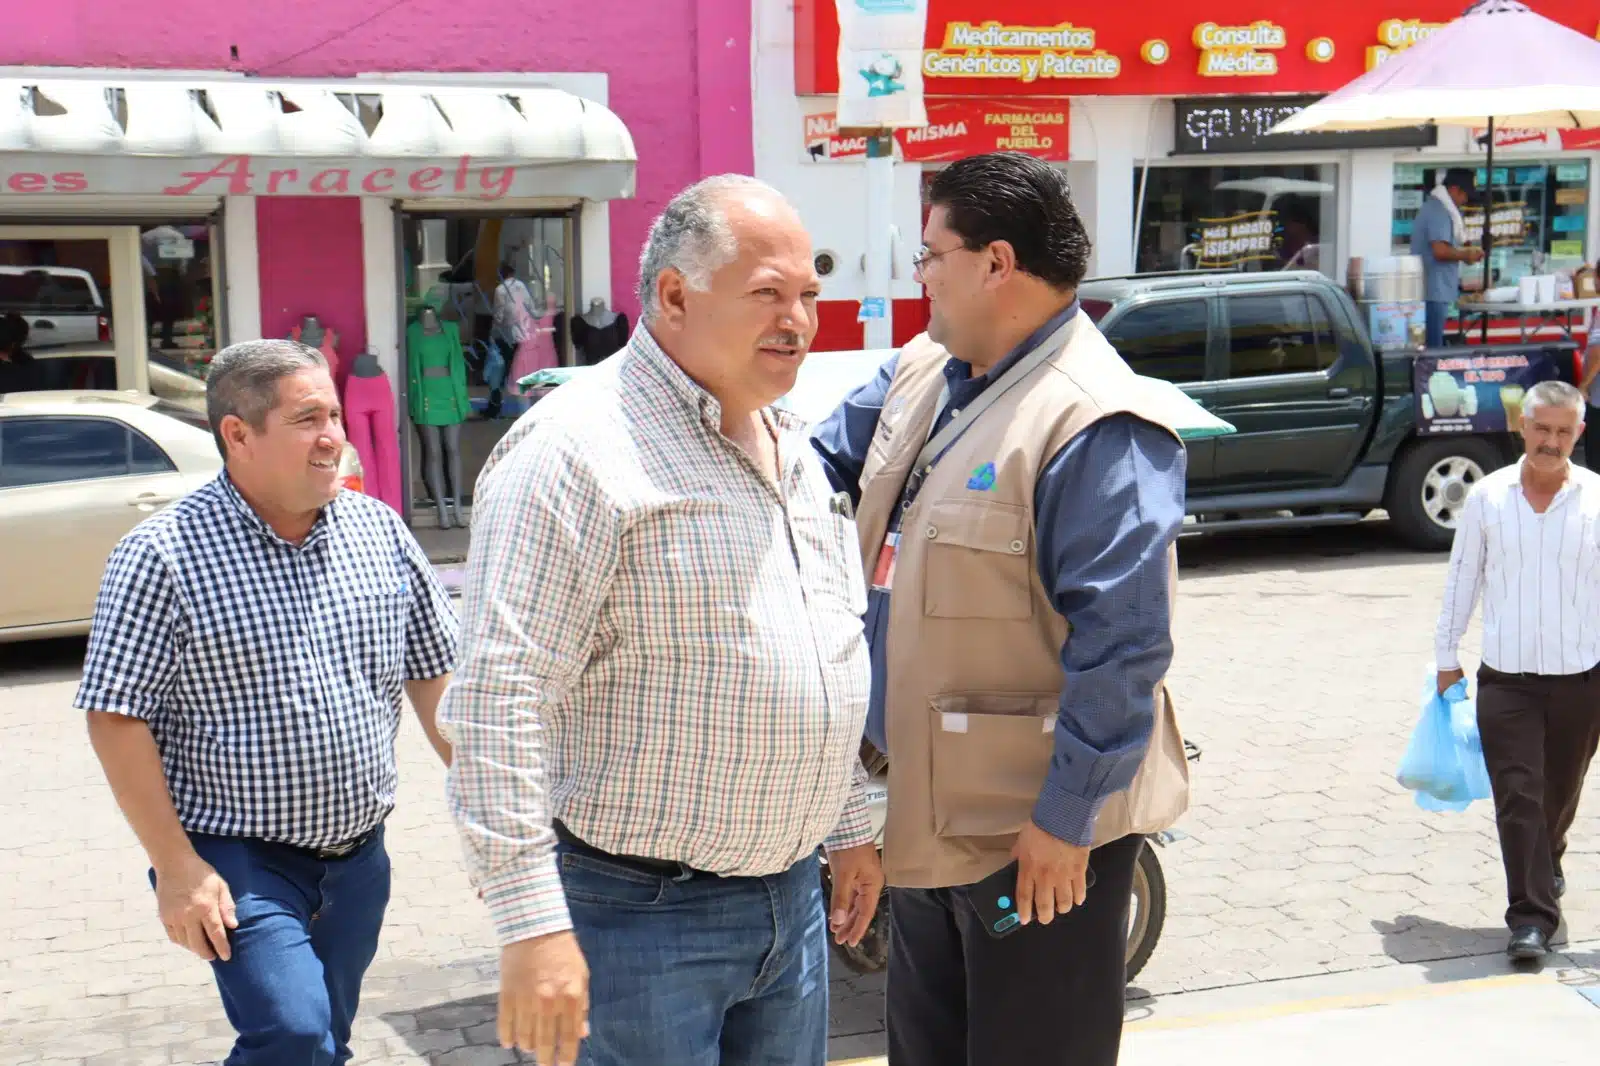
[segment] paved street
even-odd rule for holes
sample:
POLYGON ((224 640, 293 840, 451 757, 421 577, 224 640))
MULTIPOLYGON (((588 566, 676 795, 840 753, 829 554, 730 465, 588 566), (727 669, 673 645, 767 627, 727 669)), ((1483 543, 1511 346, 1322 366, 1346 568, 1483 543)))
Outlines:
MULTIPOLYGON (((1153 961, 1130 992, 1134 1017, 1189 998, 1180 994, 1413 964, 1445 981, 1462 957, 1497 953, 1503 945, 1501 877, 1488 807, 1453 816, 1421 812, 1391 777, 1418 708, 1444 559, 1396 551, 1380 524, 1356 528, 1185 545, 1173 686, 1187 734, 1203 748, 1185 838, 1161 850, 1171 895, 1166 931, 1153 961)), ((191 1063, 220 1059, 229 1039, 205 966, 166 943, 157 925, 141 858, 97 772, 77 714, 69 710, 81 641, 0 649, 0 959, 0 1063, 191 1063)), ((394 901, 358 1028, 360 1062, 457 1064, 516 1061, 493 1042, 494 953, 484 912, 469 891, 442 802, 442 773, 415 727, 402 732, 403 789, 389 837, 395 868, 394 901)), ((1567 861, 1569 918, 1576 938, 1592 939, 1600 929, 1600 822, 1592 782, 1567 861)), ((835 1056, 881 1055, 881 984, 873 978, 835 980, 835 1056)))

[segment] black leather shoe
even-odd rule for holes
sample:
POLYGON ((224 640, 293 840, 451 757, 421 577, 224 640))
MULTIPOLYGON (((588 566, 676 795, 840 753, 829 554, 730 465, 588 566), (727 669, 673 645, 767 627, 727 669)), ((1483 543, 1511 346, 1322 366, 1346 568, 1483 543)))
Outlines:
POLYGON ((1566 884, 1564 876, 1557 874, 1554 879, 1554 889, 1555 895, 1558 899, 1564 896, 1566 889, 1566 884))
POLYGON ((1534 927, 1521 927, 1513 931, 1505 953, 1513 960, 1526 961, 1541 959, 1549 953, 1549 939, 1542 931, 1534 927))

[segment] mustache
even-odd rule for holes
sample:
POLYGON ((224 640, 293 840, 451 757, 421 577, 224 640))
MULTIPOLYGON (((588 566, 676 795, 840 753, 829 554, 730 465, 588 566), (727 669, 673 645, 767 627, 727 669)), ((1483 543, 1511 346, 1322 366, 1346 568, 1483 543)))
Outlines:
POLYGON ((1561 457, 1561 453, 1559 449, 1551 446, 1538 446, 1536 449, 1536 454, 1552 457, 1561 457))
POLYGON ((800 348, 806 347, 804 339, 799 333, 786 331, 764 336, 758 341, 758 347, 778 346, 800 348))

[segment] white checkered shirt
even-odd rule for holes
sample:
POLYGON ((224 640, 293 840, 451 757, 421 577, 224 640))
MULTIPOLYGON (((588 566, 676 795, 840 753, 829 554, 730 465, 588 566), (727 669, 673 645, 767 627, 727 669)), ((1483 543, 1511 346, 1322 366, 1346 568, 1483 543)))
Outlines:
POLYGON ((394 749, 404 681, 449 673, 457 651, 457 622, 449 598, 411 533, 388 504, 358 493, 341 492, 298 547, 278 537, 246 503, 225 474, 133 529, 112 552, 103 578, 75 707, 144 719, 154 735, 180 821, 191 832, 263 839, 305 847, 332 847, 354 840, 376 827, 393 808, 397 777, 394 749))
POLYGON ((865 593, 853 521, 829 510, 830 487, 799 421, 776 414, 782 475, 776 486, 720 431, 720 406, 673 363, 642 326, 624 351, 540 402, 498 444, 477 483, 473 535, 464 588, 462 660, 441 707, 441 725, 455 748, 448 789, 471 871, 504 944, 571 928, 554 854, 553 815, 590 845, 618 854, 673 861, 722 876, 767 876, 789 868, 823 843, 842 848, 871 841, 859 751, 871 678, 862 624, 865 593))

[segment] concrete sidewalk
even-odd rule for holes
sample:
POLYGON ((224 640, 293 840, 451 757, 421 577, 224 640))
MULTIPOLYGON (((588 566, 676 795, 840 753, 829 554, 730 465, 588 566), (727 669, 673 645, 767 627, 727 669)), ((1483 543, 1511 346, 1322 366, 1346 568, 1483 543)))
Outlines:
MULTIPOLYGON (((1555 956, 1542 972, 1515 972, 1499 957, 1336 975, 1185 994, 1130 1004, 1120 1066, 1236 1066, 1240 1063, 1279 1066, 1424 1066, 1502 1066, 1529 1061, 1544 1066, 1572 1066, 1593 1063, 1600 1036, 1600 956, 1592 947, 1555 956)), ((836 1059, 833 1066, 887 1066, 884 1058, 836 1059)))

